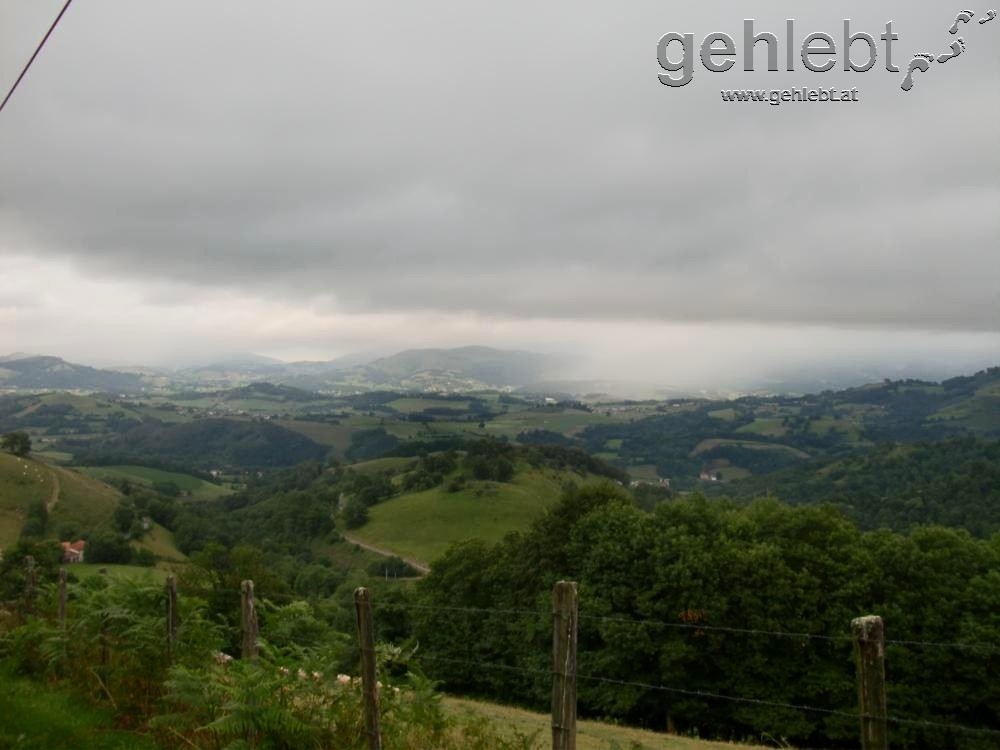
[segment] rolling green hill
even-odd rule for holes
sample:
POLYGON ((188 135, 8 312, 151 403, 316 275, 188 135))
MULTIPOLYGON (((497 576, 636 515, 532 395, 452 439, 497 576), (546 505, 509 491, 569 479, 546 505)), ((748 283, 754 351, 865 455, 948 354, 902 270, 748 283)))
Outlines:
POLYGON ((368 523, 349 534, 363 542, 425 564, 429 563, 442 553, 454 542, 474 538, 496 543, 510 532, 526 529, 534 518, 557 500, 564 484, 570 480, 578 483, 598 481, 593 475, 583 478, 572 472, 522 467, 510 482, 470 482, 459 491, 449 492, 444 485, 420 492, 402 494, 372 507, 368 523))
POLYGON ((1000 530, 1000 442, 967 437, 958 439, 902 445, 885 444, 865 452, 856 452, 824 460, 802 462, 764 476, 742 480, 718 489, 719 493, 744 498, 772 495, 795 505, 816 505, 827 503, 838 505, 863 528, 873 529, 883 527, 901 531, 931 523, 963 528, 978 536, 986 537, 1000 530))
POLYGON ((50 503, 55 486, 55 481, 51 470, 44 464, 29 458, 20 458, 4 453, 0 453, 0 549, 4 549, 15 543, 25 520, 27 508, 33 503, 40 502, 50 503))
POLYGON ((130 465, 77 467, 77 470, 87 475, 104 481, 113 480, 123 480, 149 487, 159 484, 173 484, 184 494, 199 500, 217 498, 231 493, 231 489, 188 474, 167 471, 149 467, 130 465))
POLYGON ((59 497, 49 510, 50 528, 56 530, 61 526, 74 527, 82 532, 111 529, 114 512, 122 498, 121 493, 116 489, 96 479, 62 467, 49 467, 59 484, 59 497))
POLYGON ((125 432, 94 443, 74 446, 83 451, 80 463, 105 463, 105 460, 87 461, 88 456, 104 458, 110 456, 124 458, 123 464, 143 464, 145 459, 156 463, 165 461, 200 469, 229 468, 248 470, 286 466, 309 460, 323 460, 329 452, 327 448, 300 434, 283 428, 268 421, 209 418, 183 424, 166 425, 155 422, 146 422, 125 432))
POLYGON ((150 551, 163 563, 181 563, 187 561, 187 556, 177 548, 172 532, 158 524, 154 523, 138 542, 134 542, 132 546, 150 551))
POLYGON ((53 356, 27 356, 14 358, 6 357, 0 360, 0 383, 7 387, 14 387, 26 389, 74 389, 102 391, 139 391, 143 385, 143 381, 139 376, 115 371, 101 370, 86 366, 74 364, 53 356))
POLYGON ((104 483, 71 470, 46 464, 31 458, 20 458, 0 453, 0 548, 7 547, 17 541, 29 507, 33 503, 44 502, 48 513, 48 527, 50 537, 61 527, 71 527, 83 533, 111 528, 113 514, 122 497, 120 492, 104 483))

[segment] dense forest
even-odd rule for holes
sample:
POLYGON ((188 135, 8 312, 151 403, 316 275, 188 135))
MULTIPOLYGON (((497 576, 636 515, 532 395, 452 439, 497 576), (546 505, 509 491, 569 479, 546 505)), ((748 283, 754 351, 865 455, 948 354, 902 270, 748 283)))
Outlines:
POLYGON ((968 437, 931 443, 902 444, 884 443, 866 452, 855 452, 836 460, 814 461, 712 490, 716 493, 748 498, 771 494, 793 504, 835 503, 867 530, 883 527, 899 530, 930 524, 964 528, 981 537, 1000 531, 1000 443, 968 437))
POLYGON ((329 450, 302 435, 266 421, 240 421, 229 419, 202 419, 185 424, 167 425, 154 421, 133 424, 101 441, 77 441, 65 439, 61 446, 78 452, 80 461, 86 463, 144 463, 150 461, 168 461, 202 470, 220 467, 245 470, 288 466, 308 460, 322 460, 329 450))
MULTIPOLYGON (((625 492, 610 486, 571 491, 527 533, 512 536, 494 548, 474 541, 453 548, 418 585, 418 600, 429 609, 416 611, 409 622, 430 673, 452 689, 543 707, 547 698, 548 611, 551 586, 559 579, 579 581, 581 604, 579 673, 612 681, 579 680, 579 702, 583 714, 617 717, 650 726, 731 739, 779 735, 794 745, 855 746, 856 722, 836 715, 717 700, 692 694, 696 690, 849 712, 856 698, 848 628, 851 618, 872 612, 883 615, 891 641, 987 644, 982 650, 940 649, 891 643, 888 650, 892 715, 978 726, 999 726, 997 672, 1000 660, 1000 536, 978 542, 967 533, 933 526, 902 535, 888 531, 862 532, 835 507, 797 508, 762 500, 745 507, 698 497, 661 503, 651 514, 636 508, 625 492), (680 688, 684 695, 618 684, 614 681, 680 688), (769 636, 766 630, 819 636, 769 636)), ((891 728, 894 748, 993 748, 995 739, 900 724, 891 728)))

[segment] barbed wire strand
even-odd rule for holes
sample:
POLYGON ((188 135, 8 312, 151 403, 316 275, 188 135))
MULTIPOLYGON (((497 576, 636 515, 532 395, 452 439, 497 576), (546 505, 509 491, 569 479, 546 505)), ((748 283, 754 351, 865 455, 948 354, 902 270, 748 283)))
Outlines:
MULTIPOLYGON (((605 616, 580 613, 577 618, 581 621, 591 621, 635 625, 655 626, 673 629, 690 630, 787 638, 792 639, 805 639, 841 643, 853 643, 853 637, 847 635, 839 636, 813 633, 724 626, 695 623, 671 622, 653 619, 630 618, 610 615, 605 616)), ((429 611, 479 613, 484 614, 551 616, 551 611, 517 608, 498 608, 420 605, 414 604, 381 604, 374 603, 373 608, 429 611)), ((886 645, 896 645, 946 649, 979 650, 1000 653, 1000 645, 991 643, 975 642, 970 643, 925 641, 908 639, 885 639, 886 645)))
POLYGON ((581 614, 577 617, 581 620, 637 625, 657 626, 674 629, 681 629, 751 635, 828 641, 850 643, 853 639, 849 636, 835 636, 800 632, 782 631, 777 631, 755 628, 743 628, 724 626, 718 626, 700 623, 675 623, 651 619, 637 619, 612 616, 602 616, 581 614))
MULTIPOLYGON (((670 628, 700 630, 791 638, 809 639, 836 642, 853 642, 853 636, 837 636, 809 633, 733 627, 688 623, 673 623, 651 619, 640 619, 580 614, 579 619, 631 624, 659 626, 670 628)), ((885 639, 886 645, 898 645, 945 649, 948 648, 1000 652, 1000 645, 980 642, 978 643, 942 642, 900 639, 885 639)))
MULTIPOLYGON (((581 674, 576 674, 575 679, 607 684, 644 689, 696 697, 814 713, 858 720, 865 718, 886 721, 890 723, 942 730, 949 730, 993 736, 1000 736, 1000 730, 973 727, 957 724, 927 720, 911 719, 890 715, 883 717, 865 717, 861 713, 742 696, 736 696, 708 691, 675 687, 581 674)), ((416 660, 434 661, 525 674, 535 676, 552 676, 551 670, 532 669, 503 664, 421 654, 416 660)))
POLYGON ((484 614, 488 613, 509 615, 510 614, 520 614, 538 616, 551 616, 551 612, 531 609, 521 609, 513 608, 501 609, 470 607, 446 606, 434 606, 410 604, 399 604, 385 603, 381 604, 373 603, 373 609, 396 609, 426 611, 455 612, 477 613, 484 614))
POLYGON ((829 709, 799 704, 784 703, 770 700, 723 694, 710 691, 694 690, 601 677, 576 674, 577 679, 681 694, 720 700, 819 713, 857 719, 868 718, 876 721, 883 720, 891 723, 939 729, 947 729, 965 732, 1000 736, 1000 730, 971 727, 957 724, 907 718, 889 715, 883 717, 863 715, 859 713, 833 709, 829 709))
POLYGON ((939 648, 944 649, 949 648, 971 650, 986 650, 994 652, 1000 652, 1000 646, 995 644, 981 643, 940 642, 913 640, 885 639, 886 645, 895 645, 912 646, 928 648, 939 648))

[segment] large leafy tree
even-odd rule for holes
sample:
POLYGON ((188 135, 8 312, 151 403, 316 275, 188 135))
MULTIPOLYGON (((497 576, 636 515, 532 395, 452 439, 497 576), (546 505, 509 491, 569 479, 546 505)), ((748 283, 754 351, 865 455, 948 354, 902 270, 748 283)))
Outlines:
POLYGON ((31 450, 32 446, 30 437, 26 432, 20 431, 4 434, 0 440, 0 448, 16 456, 22 457, 27 455, 31 450))

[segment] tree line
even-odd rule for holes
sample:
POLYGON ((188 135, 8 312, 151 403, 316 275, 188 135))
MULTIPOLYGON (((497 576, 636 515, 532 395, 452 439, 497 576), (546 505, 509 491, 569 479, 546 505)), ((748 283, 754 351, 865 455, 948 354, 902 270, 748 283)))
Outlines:
MULTIPOLYGON (((890 710, 894 715, 1000 729, 1000 688, 994 678, 1000 662, 1000 535, 982 541, 961 530, 927 526, 903 535, 886 530, 863 532, 834 506, 795 508, 767 499, 744 506, 699 496, 662 502, 651 512, 642 511, 621 488, 610 485, 571 490, 525 534, 512 534, 495 547, 474 540, 451 548, 418 585, 417 600, 429 609, 414 610, 407 623, 412 638, 429 657, 428 672, 453 690, 544 707, 547 696, 547 597, 555 580, 578 580, 581 602, 579 671, 621 681, 740 696, 771 702, 852 711, 856 699, 850 646, 845 637, 852 617, 875 613, 885 617, 889 639, 942 643, 989 644, 971 658, 960 650, 889 645, 890 710), (830 636, 815 639, 728 632, 724 628, 830 636), (480 669, 475 662, 511 665, 511 670, 480 669)), ((839 716, 582 681, 577 687, 583 715, 608 716, 647 726, 727 739, 781 737, 794 745, 851 747, 856 740, 856 720, 839 716)), ((893 727, 894 748, 993 748, 994 738, 911 726, 893 727)))

